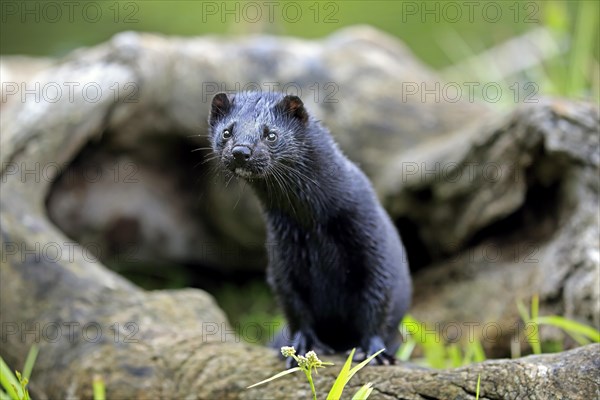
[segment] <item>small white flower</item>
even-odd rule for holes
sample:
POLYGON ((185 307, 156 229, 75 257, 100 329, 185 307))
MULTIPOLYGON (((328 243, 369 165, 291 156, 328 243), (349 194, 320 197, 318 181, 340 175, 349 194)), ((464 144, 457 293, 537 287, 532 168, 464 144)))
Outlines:
POLYGON ((295 348, 292 346, 285 346, 281 347, 281 352, 284 357, 290 357, 296 354, 295 348))
POLYGON ((318 358, 317 354, 313 351, 308 351, 305 356, 308 361, 310 365, 315 366, 320 366, 322 363, 320 359, 318 358))
POLYGON ((309 368, 309 362, 307 358, 303 356, 299 355, 298 358, 297 363, 298 361, 298 366, 303 369, 306 370, 309 368))

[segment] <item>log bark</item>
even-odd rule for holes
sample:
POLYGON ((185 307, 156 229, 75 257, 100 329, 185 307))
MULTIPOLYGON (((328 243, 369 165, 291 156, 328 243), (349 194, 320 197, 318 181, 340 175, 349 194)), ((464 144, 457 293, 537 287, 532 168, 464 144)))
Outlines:
MULTIPOLYGON (((431 257, 431 264, 415 275, 415 296, 412 314, 442 331, 447 324, 459 325, 459 335, 467 333, 469 322, 492 355, 505 356, 522 327, 516 305, 517 300, 527 302, 535 295, 539 296, 541 313, 562 315, 596 327, 600 326, 600 262, 598 240, 600 236, 599 193, 600 138, 598 109, 596 105, 556 99, 541 99, 539 103, 523 106, 485 122, 474 130, 458 132, 411 150, 411 154, 400 154, 377 183, 385 194, 384 203, 392 215, 400 216, 405 224, 416 227, 404 240, 408 248, 415 247, 431 257), (407 174, 407 166, 420 166, 407 174), (437 167, 438 174, 427 173, 437 167)), ((542 339, 561 339, 560 333, 553 328, 541 327, 542 339)))

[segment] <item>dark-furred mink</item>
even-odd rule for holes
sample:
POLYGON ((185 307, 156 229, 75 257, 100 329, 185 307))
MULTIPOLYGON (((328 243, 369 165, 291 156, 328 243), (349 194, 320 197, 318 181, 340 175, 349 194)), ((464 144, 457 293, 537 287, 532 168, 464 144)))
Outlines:
POLYGON ((209 119, 211 144, 221 169, 247 181, 261 201, 266 221, 269 264, 267 270, 268 281, 284 311, 292 334, 278 339, 276 344, 294 346, 300 355, 310 350, 343 352, 355 347, 365 356, 386 348, 376 359, 381 363, 393 362, 399 343, 398 325, 409 306, 411 297, 411 282, 404 249, 398 233, 391 220, 380 204, 369 181, 362 171, 341 152, 327 129, 308 113, 299 97, 278 93, 245 92, 232 95, 221 93, 213 97, 209 119))

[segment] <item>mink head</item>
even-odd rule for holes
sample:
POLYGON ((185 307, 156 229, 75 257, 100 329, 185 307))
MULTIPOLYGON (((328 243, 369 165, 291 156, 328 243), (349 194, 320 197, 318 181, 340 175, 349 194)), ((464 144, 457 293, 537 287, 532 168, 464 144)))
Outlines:
POLYGON ((209 119, 210 140, 220 167, 244 179, 253 180, 267 179, 277 174, 277 171, 295 167, 304 163, 303 156, 306 151, 305 142, 309 118, 302 102, 297 96, 285 95, 276 93, 246 92, 233 95, 219 93, 213 97, 209 119))

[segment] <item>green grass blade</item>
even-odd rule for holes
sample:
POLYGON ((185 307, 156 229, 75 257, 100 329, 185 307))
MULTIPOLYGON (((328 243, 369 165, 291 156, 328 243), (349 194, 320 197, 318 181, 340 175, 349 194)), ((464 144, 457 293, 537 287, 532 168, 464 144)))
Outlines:
POLYGON ((373 390, 373 384, 369 382, 361 387, 355 394, 352 398, 352 400, 366 400, 370 395, 373 390))
POLYGON ((299 367, 295 367, 281 372, 271 377, 260 382, 254 384, 247 387, 247 389, 266 383, 272 381, 288 374, 296 372, 301 370, 301 368, 299 367))
POLYGON ((377 356, 386 349, 382 349, 370 356, 360 363, 353 368, 349 369, 354 355, 355 349, 353 349, 345 364, 333 385, 331 390, 328 395, 327 400, 335 400, 340 399, 343 391, 346 385, 349 381, 357 372, 368 364, 377 356))
POLYGON ((412 317, 410 314, 405 315, 400 324, 399 329, 403 337, 415 337, 418 332, 420 331, 421 323, 412 317))
POLYGON ((592 68, 593 43, 594 38, 597 37, 598 11, 597 3, 593 1, 583 1, 579 3, 579 7, 574 37, 572 42, 573 46, 569 65, 570 71, 568 91, 567 95, 575 95, 579 94, 585 86, 585 81, 587 77, 589 69, 592 68))
POLYGON ((353 357, 356 349, 353 349, 350 354, 337 377, 329 393, 328 392, 327 400, 335 400, 340 399, 344 388, 347 383, 349 379, 348 376, 350 369, 353 357))
POLYGON ((447 350, 448 359, 449 359, 451 367, 458 367, 462 365, 463 365, 464 361, 459 346, 455 343, 453 343, 448 345, 447 350))
POLYGON ((435 368, 446 368, 446 350, 445 345, 443 342, 435 332, 426 330, 426 326, 409 315, 406 315, 401 323, 401 332, 405 335, 411 336, 417 343, 421 345, 428 366, 435 368), (433 339, 427 338, 433 334, 434 335, 433 339))
POLYGON ((480 383, 481 377, 479 373, 478 376, 478 377, 476 389, 476 400, 478 400, 480 395, 480 383))
POLYGON ((4 361, 0 356, 0 386, 2 386, 10 398, 16 400, 20 398, 17 392, 16 388, 21 387, 19 383, 13 372, 4 361))
POLYGON ((532 298, 531 303, 531 319, 534 320, 539 317, 539 297, 538 295, 534 295, 532 298))
POLYGON ((12 400, 7 393, 0 389, 0 400, 12 400))
POLYGON ((381 349, 366 359, 350 370, 348 380, 350 380, 354 374, 358 373, 357 372, 368 364, 377 356, 385 350, 386 349, 381 349))
POLYGON ((31 375, 39 350, 38 346, 35 344, 33 344, 28 353, 23 369, 23 377, 27 379, 30 379, 31 375))
POLYGON ((106 399, 105 390, 105 385, 104 381, 101 376, 97 375, 95 375, 93 379, 93 399, 96 400, 104 400, 106 399))
POLYGON ((467 343, 464 348, 463 364, 461 365, 468 365, 473 363, 474 355, 475 350, 474 349, 473 343, 467 343))
POLYGON ((480 341, 476 339, 472 341, 467 343, 464 348, 464 355, 462 363, 462 366, 468 365, 473 363, 485 361, 487 358, 484 350, 482 345, 480 341))
POLYGON ((534 331, 529 340, 531 346, 534 354, 541 354, 542 352, 541 347, 541 343, 539 331, 539 326, 536 321, 539 315, 539 297, 537 294, 532 297, 531 302, 531 319, 529 322, 534 326, 534 331))
POLYGON ((540 324, 551 325, 560 328, 564 330, 570 334, 578 334, 583 336, 594 342, 600 342, 600 332, 594 328, 566 318, 559 316, 546 316, 542 317, 538 317, 536 322, 540 324))
MULTIPOLYGON (((531 348, 534 354, 541 354, 541 346, 539 338, 539 327, 536 322, 532 321, 532 316, 526 308, 524 304, 519 299, 517 302, 517 306, 519 314, 525 325, 526 331, 529 325, 535 330, 530 336, 525 330, 525 337, 531 348)), ((532 297, 531 310, 532 314, 535 313, 537 317, 539 309, 539 299, 537 295, 532 297)))
POLYGON ((431 341, 426 341, 422 342, 423 349, 427 363, 433 368, 441 369, 446 367, 446 362, 447 354, 445 346, 443 342, 436 340, 431 341))
POLYGON ((571 331, 566 331, 567 334, 576 342, 581 346, 583 346, 591 343, 591 341, 589 340, 584 336, 571 331))
POLYGON ((396 359, 397 358, 401 361, 408 361, 410 358, 417 344, 415 340, 411 338, 408 338, 402 345, 399 349, 396 355, 396 359))
POLYGON ((486 360, 487 358, 485 351, 481 343, 481 341, 476 339, 470 344, 469 348, 472 349, 473 353, 473 361, 476 362, 482 362, 486 360))
POLYGON ((531 319, 529 315, 529 313, 524 304, 521 300, 517 300, 517 303, 516 303, 519 314, 522 320, 526 323, 531 319))

